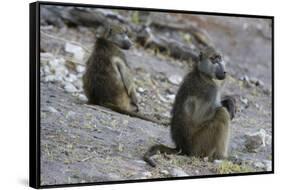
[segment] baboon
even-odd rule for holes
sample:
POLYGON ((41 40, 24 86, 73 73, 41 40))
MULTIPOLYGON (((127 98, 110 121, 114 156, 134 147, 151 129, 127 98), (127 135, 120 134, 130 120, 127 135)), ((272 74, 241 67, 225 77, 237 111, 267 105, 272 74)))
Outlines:
POLYGON ((164 145, 158 145, 152 146, 144 156, 144 160, 148 162, 151 166, 155 167, 156 163, 152 160, 151 156, 155 154, 159 151, 162 153, 174 154, 178 153, 190 156, 207 157, 211 159, 222 159, 227 157, 229 139, 230 137, 230 120, 234 117, 236 110, 234 97, 228 96, 221 98, 221 85, 226 76, 225 66, 219 53, 218 53, 212 48, 208 47, 201 52, 197 63, 192 71, 186 75, 177 93, 173 107, 172 112, 171 126, 170 130, 172 139, 176 146, 175 148, 171 148, 164 145))
POLYGON ((162 124, 162 123, 152 118, 146 117, 138 113, 137 97, 133 80, 130 69, 127 63, 125 55, 121 49, 128 50, 132 44, 126 33, 125 29, 120 26, 107 24, 99 29, 94 49, 86 64, 86 70, 83 76, 83 86, 86 97, 87 96, 89 104, 100 105, 111 109, 115 111, 135 117, 138 117, 142 119, 162 124))

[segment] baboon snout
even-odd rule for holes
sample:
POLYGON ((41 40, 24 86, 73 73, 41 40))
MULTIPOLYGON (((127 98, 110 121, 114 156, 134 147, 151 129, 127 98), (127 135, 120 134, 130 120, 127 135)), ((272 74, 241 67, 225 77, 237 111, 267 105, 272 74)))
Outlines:
POLYGON ((216 78, 219 80, 221 80, 225 79, 226 75, 226 72, 224 67, 220 62, 218 66, 218 67, 215 74, 216 74, 216 78))
POLYGON ((131 40, 127 37, 123 40, 122 45, 122 49, 129 49, 132 45, 132 44, 131 40))

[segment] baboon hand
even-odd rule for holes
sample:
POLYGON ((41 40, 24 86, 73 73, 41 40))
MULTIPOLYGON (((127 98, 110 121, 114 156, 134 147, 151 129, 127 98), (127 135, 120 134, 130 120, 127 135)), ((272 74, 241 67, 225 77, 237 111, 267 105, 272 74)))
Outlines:
POLYGON ((223 97, 221 102, 222 106, 226 108, 228 111, 230 115, 231 121, 234 118, 237 110, 236 107, 236 101, 234 97, 232 96, 227 96, 223 97))

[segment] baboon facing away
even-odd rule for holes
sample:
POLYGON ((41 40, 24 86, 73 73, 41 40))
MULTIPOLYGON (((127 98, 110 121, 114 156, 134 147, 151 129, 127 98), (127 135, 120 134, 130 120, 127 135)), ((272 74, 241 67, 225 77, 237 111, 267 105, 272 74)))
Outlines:
POLYGON ((137 97, 132 75, 125 56, 121 49, 129 49, 131 45, 131 41, 129 39, 125 30, 119 25, 112 25, 106 24, 98 30, 98 34, 93 52, 88 60, 86 64, 86 71, 83 77, 83 86, 85 94, 88 99, 88 103, 107 107, 115 111, 135 117, 161 124, 166 124, 152 118, 151 118, 138 114, 137 97))
POLYGON ((198 62, 194 68, 184 79, 177 93, 172 111, 171 128, 171 136, 177 148, 170 148, 163 145, 155 145, 145 154, 144 159, 146 161, 152 166, 156 165, 151 156, 157 153, 157 151, 169 153, 179 153, 191 156, 208 157, 212 159, 222 159, 227 157, 229 139, 230 137, 230 121, 234 116, 236 110, 235 107, 235 98, 228 96, 221 98, 221 84, 225 77, 226 76, 225 67, 221 57, 214 49, 209 47, 205 49, 200 53, 198 62))

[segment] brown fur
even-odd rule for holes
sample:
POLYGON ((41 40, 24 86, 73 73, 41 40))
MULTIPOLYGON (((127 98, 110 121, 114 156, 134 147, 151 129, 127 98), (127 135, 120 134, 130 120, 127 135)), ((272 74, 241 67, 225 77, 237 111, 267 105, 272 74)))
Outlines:
MULTIPOLYGON (((189 156, 208 157, 212 159, 221 159, 227 157, 228 146, 230 134, 230 115, 234 118, 235 106, 235 101, 232 97, 227 97, 222 100, 220 96, 221 82, 224 78, 225 72, 224 67, 215 61, 221 62, 220 57, 214 58, 217 53, 212 49, 206 49, 200 56, 199 62, 191 72, 187 74, 178 92, 172 109, 171 134, 173 140, 176 146, 174 149, 167 147, 164 149, 160 147, 160 152, 165 152, 165 149, 173 153, 171 150, 175 150, 189 156), (220 79, 219 81, 216 77, 220 79)), ((155 166, 155 162, 150 157, 156 152, 155 148, 150 150, 145 154, 144 158, 150 165, 155 166)))
POLYGON ((83 77, 83 86, 86 97, 87 96, 89 104, 94 104, 106 107, 118 112, 160 124, 164 124, 164 123, 149 117, 144 116, 136 112, 138 111, 137 101, 137 97, 133 80, 130 69, 127 63, 125 55, 121 49, 129 49, 130 45, 130 42, 124 30, 118 26, 108 27, 103 28, 102 34, 97 38, 93 52, 86 64, 86 71, 83 77))

